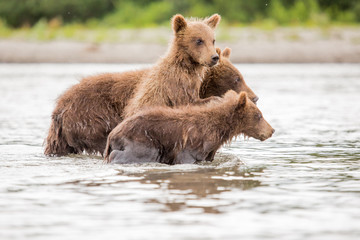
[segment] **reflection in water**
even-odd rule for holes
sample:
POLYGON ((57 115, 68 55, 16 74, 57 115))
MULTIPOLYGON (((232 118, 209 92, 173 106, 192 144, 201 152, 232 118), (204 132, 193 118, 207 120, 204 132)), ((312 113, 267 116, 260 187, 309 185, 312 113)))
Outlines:
MULTIPOLYGON (((218 173, 212 174, 216 171, 201 170, 203 171, 189 172, 169 172, 171 173, 146 174, 144 178, 141 182, 144 183, 157 184, 159 188, 169 190, 174 195, 185 197, 186 198, 168 199, 164 199, 165 211, 176 211, 184 209, 186 207, 193 207, 202 208, 205 213, 219 213, 218 206, 202 206, 204 205, 187 206, 187 200, 195 200, 203 198, 216 200, 217 199, 216 195, 226 191, 230 191, 234 189, 248 190, 260 185, 260 181, 248 179, 230 174, 218 175, 218 173)), ((151 202, 160 204, 161 199, 152 199, 151 202)))
POLYGON ((276 130, 275 136, 264 142, 238 139, 229 146, 225 146, 212 163, 170 166, 159 164, 125 165, 109 165, 103 163, 101 157, 74 155, 57 158, 48 158, 43 155, 43 143, 56 97, 83 76, 102 72, 130 70, 138 67, 131 65, 42 64, 34 65, 2 64, 0 68, 0 93, 2 97, 0 104, 0 239, 109 239, 121 237, 125 239, 258 239, 359 239, 360 157, 360 97, 360 66, 355 64, 239 65, 248 84, 260 98, 258 105, 265 117, 276 130))
MULTIPOLYGON (((167 211, 177 211, 182 210, 186 207, 195 208, 201 208, 206 213, 221 213, 218 209, 219 205, 215 203, 215 206, 208 206, 200 204, 193 205, 188 201, 203 199, 208 199, 217 200, 219 194, 237 189, 246 190, 256 187, 260 185, 260 181, 252 179, 253 173, 249 172, 244 169, 239 168, 240 160, 232 166, 223 168, 221 167, 205 167, 185 172, 180 170, 174 171, 150 171, 139 174, 129 174, 129 176, 142 177, 140 181, 143 184, 152 184, 163 191, 168 191, 171 195, 175 195, 176 197, 161 199, 157 198, 148 200, 153 203, 163 204, 165 208, 162 210, 167 211)), ((233 156, 226 155, 226 157, 222 156, 218 157, 215 161, 215 165, 219 160, 228 160, 232 158, 238 160, 233 156)), ((118 174, 122 175, 125 173, 121 172, 118 174)))

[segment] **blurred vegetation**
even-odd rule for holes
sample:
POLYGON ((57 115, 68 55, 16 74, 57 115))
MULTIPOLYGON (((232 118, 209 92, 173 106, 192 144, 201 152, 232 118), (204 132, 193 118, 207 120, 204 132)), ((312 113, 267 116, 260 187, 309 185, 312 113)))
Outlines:
MULTIPOLYGON (((63 0, 59 1, 53 0, 0 0, 0 37, 14 36, 14 32, 18 35, 33 35, 38 39, 51 39, 60 36, 67 38, 77 35, 83 31, 95 30, 105 34, 112 29, 127 28, 145 28, 165 25, 169 26, 171 17, 176 13, 180 13, 187 17, 193 16, 200 17, 208 16, 214 13, 219 13, 222 17, 222 26, 239 26, 250 25, 268 29, 278 26, 329 26, 335 24, 356 25, 360 24, 360 1, 350 0, 236 0, 229 1, 221 0, 184 0, 180 1, 172 0, 63 0)), ((99 35, 99 41, 103 38, 99 35)))
POLYGON ((50 20, 54 18, 59 18, 66 22, 72 22, 76 21, 83 22, 91 18, 100 18, 114 9, 112 1, 106 0, 62 0, 58 1, 54 0, 0 0, 0 16, 8 25, 12 27, 31 26, 38 22, 39 20, 44 19, 50 20))

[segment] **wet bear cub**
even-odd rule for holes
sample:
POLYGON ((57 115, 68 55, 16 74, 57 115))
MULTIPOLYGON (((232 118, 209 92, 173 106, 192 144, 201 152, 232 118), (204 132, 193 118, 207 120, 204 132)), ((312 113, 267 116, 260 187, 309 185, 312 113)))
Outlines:
POLYGON ((238 94, 235 91, 229 90, 222 99, 212 101, 202 106, 192 105, 177 108, 161 107, 153 107, 147 110, 142 111, 126 119, 115 128, 111 132, 108 137, 106 148, 104 154, 106 162, 117 163, 133 163, 156 162, 168 164, 173 164, 194 163, 204 161, 212 161, 217 150, 225 143, 230 141, 234 137, 241 134, 264 141, 273 135, 274 130, 266 121, 263 117, 261 112, 257 107, 247 96, 245 92, 238 94))

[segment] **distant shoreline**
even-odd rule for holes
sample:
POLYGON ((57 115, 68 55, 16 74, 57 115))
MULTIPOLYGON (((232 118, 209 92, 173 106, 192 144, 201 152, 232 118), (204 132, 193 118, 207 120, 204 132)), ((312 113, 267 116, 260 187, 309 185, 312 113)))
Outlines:
MULTIPOLYGON (((231 59, 234 63, 360 63, 360 28, 336 28, 325 31, 318 29, 277 29, 273 31, 269 31, 250 28, 240 28, 226 29, 227 36, 221 33, 216 45, 222 49, 229 46, 232 50, 231 59)), ((79 42, 74 40, 32 41, 21 39, 0 39, 0 62, 5 63, 153 63, 166 52, 167 44, 163 42, 146 42, 146 38, 149 34, 148 29, 146 35, 132 41, 113 43, 106 42, 102 43, 79 42)), ((154 29, 149 33, 155 35, 168 36, 167 42, 171 37, 171 31, 160 29, 154 29)))

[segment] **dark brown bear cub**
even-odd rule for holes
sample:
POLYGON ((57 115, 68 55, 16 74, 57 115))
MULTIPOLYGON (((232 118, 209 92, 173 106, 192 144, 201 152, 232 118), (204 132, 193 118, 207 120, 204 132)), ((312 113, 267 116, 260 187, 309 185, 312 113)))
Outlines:
POLYGON ((261 112, 252 101, 249 100, 245 91, 239 94, 231 90, 226 93, 223 99, 216 101, 212 101, 204 105, 200 106, 195 105, 176 108, 160 107, 155 107, 138 113, 126 119, 115 128, 109 135, 106 148, 104 153, 106 162, 119 163, 133 163, 156 162, 171 164, 193 163, 212 160, 217 150, 225 143, 230 141, 234 137, 241 134, 258 139, 263 141, 272 136, 274 130, 266 121, 262 116, 261 112))

